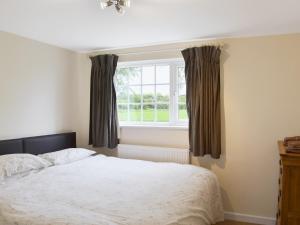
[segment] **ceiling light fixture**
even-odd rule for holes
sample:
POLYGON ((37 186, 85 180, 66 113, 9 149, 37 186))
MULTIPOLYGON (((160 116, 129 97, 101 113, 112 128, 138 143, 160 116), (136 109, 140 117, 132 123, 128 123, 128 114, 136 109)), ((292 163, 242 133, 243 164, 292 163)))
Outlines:
POLYGON ((104 9, 113 5, 115 6, 115 10, 116 9, 118 13, 123 14, 125 13, 125 11, 123 7, 128 7, 129 9, 130 5, 130 0, 107 0, 106 2, 99 0, 98 0, 102 9, 104 9))

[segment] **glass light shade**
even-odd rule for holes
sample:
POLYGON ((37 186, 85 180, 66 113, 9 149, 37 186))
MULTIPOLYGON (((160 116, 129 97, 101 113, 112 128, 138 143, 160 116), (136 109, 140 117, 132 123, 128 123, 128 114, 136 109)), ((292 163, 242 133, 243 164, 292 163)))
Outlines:
POLYGON ((98 0, 98 2, 99 2, 102 9, 104 9, 110 6, 114 5, 116 9, 119 14, 123 14, 125 13, 125 9, 124 11, 123 7, 130 7, 130 0, 105 0, 107 1, 102 0, 98 0))
POLYGON ((102 9, 104 9, 108 7, 108 4, 109 3, 105 2, 100 1, 100 5, 102 9))
POLYGON ((120 0, 120 5, 126 7, 128 7, 129 9, 130 5, 130 0, 120 0))
POLYGON ((99 1, 100 3, 101 8, 104 9, 114 4, 115 3, 111 0, 109 0, 105 2, 101 1, 99 1))
POLYGON ((115 5, 115 7, 118 13, 122 15, 125 13, 124 9, 119 5, 117 5, 119 4, 115 5))

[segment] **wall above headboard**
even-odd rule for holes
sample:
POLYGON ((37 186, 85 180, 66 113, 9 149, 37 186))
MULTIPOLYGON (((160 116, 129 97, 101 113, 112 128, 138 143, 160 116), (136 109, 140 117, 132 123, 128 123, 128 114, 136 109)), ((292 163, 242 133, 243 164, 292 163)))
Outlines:
POLYGON ((28 136, 34 136, 52 133, 68 132, 74 130, 74 119, 76 88, 76 53, 60 48, 52 46, 3 32, 0 32, 0 96, 0 139, 10 139, 28 136))

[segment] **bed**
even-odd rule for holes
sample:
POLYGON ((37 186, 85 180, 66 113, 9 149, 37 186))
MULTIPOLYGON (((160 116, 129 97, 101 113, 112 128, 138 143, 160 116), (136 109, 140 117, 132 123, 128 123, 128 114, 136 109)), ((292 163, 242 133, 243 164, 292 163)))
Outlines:
MULTIPOLYGON (((122 159, 100 155, 95 155, 68 164, 53 166, 10 177, 0 184, 0 225, 7 225, 210 225, 223 220, 223 213, 221 197, 218 181, 215 175, 206 169, 189 165, 179 165, 175 163, 157 163, 138 160, 122 159)), ((0 141, 0 155, 16 153, 25 153, 38 154, 61 150, 67 148, 76 147, 76 133, 65 133, 67 134, 52 135, 6 141, 0 141)))

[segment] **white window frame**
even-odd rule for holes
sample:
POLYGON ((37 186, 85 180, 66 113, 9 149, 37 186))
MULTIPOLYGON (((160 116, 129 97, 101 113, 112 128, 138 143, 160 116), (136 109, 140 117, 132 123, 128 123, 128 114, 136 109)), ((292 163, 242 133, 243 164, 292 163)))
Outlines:
MULTIPOLYGON (((169 112, 169 116, 170 122, 146 122, 140 121, 142 122, 128 121, 119 121, 119 125, 122 127, 154 127, 169 128, 167 127, 174 128, 182 128, 186 129, 188 125, 188 121, 180 121, 178 118, 179 114, 178 109, 178 99, 177 66, 184 66, 184 60, 181 58, 174 58, 170 59, 166 59, 152 60, 140 61, 118 62, 117 68, 136 67, 160 65, 170 65, 170 93, 169 112)), ((143 102, 141 102, 141 107, 143 107, 143 102)))

